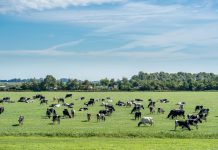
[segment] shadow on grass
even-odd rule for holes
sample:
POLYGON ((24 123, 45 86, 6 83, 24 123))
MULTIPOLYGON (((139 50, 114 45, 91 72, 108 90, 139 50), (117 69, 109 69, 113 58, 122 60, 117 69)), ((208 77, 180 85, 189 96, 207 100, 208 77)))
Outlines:
POLYGON ((82 120, 84 121, 80 121, 83 122, 90 122, 87 120, 82 120))
POLYGON ((19 126, 19 124, 14 124, 11 126, 15 127, 19 126))
POLYGON ((217 118, 218 118, 218 116, 214 116, 217 118))

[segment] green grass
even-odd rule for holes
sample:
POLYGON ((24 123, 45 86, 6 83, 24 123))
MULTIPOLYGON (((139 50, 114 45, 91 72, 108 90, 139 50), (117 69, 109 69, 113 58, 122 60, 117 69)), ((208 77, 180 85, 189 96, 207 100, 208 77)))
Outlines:
MULTIPOLYGON (((218 92, 96 92, 78 93, 74 93, 74 99, 84 95, 87 99, 83 101, 75 101, 76 118, 72 119, 62 119, 60 125, 51 125, 51 120, 46 118, 45 117, 46 105, 40 106, 38 101, 29 104, 23 103, 17 103, 11 104, 5 103, 0 105, 5 107, 5 112, 0 115, 0 136, 26 136, 73 137, 98 137, 135 138, 175 138, 214 139, 218 138, 218 92), (138 121, 133 120, 133 115, 129 114, 132 108, 128 108, 115 106, 116 110, 112 116, 106 118, 106 122, 96 123, 96 115, 99 110, 104 108, 100 106, 101 102, 96 103, 94 106, 90 106, 88 112, 79 112, 78 109, 90 98, 104 98, 109 96, 114 100, 113 105, 119 100, 126 101, 130 99, 140 98, 146 100, 142 103, 147 106, 149 97, 156 100, 160 98, 168 98, 171 102, 168 104, 162 104, 158 103, 156 107, 162 107, 166 110, 166 114, 162 115, 150 115, 147 107, 142 111, 143 116, 153 116, 155 123, 154 127, 147 126, 137 127, 138 121), (178 107, 174 104, 179 101, 184 101, 188 104, 185 107, 186 114, 193 113, 195 105, 201 104, 210 109, 210 113, 208 118, 208 122, 200 124, 197 131, 193 126, 191 131, 178 129, 175 133, 174 128, 174 120, 166 119, 168 112, 173 109, 178 107), (16 126, 19 115, 25 115, 25 121, 23 126, 16 126), (91 122, 86 122, 86 113, 92 113, 92 118, 91 122)), ((22 96, 31 97, 37 93, 31 92, 0 92, 0 98, 6 96, 10 96, 12 100, 16 101, 22 96)), ((53 96, 64 97, 66 93, 64 92, 43 92, 39 94, 45 95, 51 105, 53 96)), ((57 109, 58 113, 62 115, 63 107, 57 109)), ((68 98, 67 102, 71 102, 72 100, 68 98)))
POLYGON ((139 138, 86 138, 63 138, 33 137, 0 137, 0 149, 5 150, 26 150, 30 149, 39 150, 60 150, 73 149, 78 150, 76 149, 87 150, 97 150, 95 149, 104 150, 125 150, 129 149, 134 150, 166 150, 170 149, 177 150, 190 150, 194 149, 199 150, 217 150, 218 146, 218 139, 195 139, 191 140, 185 139, 155 139, 151 138, 147 139, 139 138))

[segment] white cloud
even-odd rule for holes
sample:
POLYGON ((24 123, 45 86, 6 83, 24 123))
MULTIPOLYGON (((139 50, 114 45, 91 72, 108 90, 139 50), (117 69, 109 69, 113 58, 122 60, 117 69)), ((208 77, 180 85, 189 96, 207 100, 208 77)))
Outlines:
POLYGON ((112 3, 123 2, 127 0, 1 0, 0 3, 0 13, 20 12, 31 10, 36 10, 40 11, 48 9, 62 8, 66 8, 72 6, 85 6, 93 4, 97 4, 112 3))

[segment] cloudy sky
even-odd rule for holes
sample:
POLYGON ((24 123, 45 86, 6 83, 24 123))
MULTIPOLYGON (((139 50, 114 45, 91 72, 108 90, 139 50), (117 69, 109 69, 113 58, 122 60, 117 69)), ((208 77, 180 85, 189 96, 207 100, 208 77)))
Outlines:
POLYGON ((170 72, 176 72, 180 71, 191 72, 211 72, 218 73, 217 67, 218 63, 218 1, 214 0, 0 0, 0 69, 1 67, 0 79, 8 79, 16 77, 22 78, 43 77, 48 74, 51 74, 58 78, 64 77, 95 80, 106 77, 113 78, 129 77, 141 71, 148 72, 157 72, 161 71, 170 72))

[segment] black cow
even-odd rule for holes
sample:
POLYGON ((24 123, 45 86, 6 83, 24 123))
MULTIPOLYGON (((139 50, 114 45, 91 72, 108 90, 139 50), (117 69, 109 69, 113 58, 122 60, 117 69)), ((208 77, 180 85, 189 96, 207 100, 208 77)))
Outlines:
POLYGON ((203 108, 203 110, 202 108, 198 114, 207 114, 208 116, 209 112, 209 109, 207 109, 203 108))
POLYGON ((164 112, 165 112, 163 108, 158 108, 157 114, 158 113, 164 114, 164 112))
POLYGON ((135 112, 135 120, 138 119, 142 118, 141 117, 141 112, 135 112))
POLYGON ((113 105, 105 105, 106 110, 107 109, 112 109, 110 110, 115 111, 115 109, 113 105))
POLYGON ((186 120, 187 121, 180 121, 176 120, 175 123, 175 130, 176 132, 176 128, 179 126, 183 127, 182 128, 186 127, 190 132, 191 130, 189 124, 190 123, 186 120))
POLYGON ((149 101, 148 108, 152 106, 155 107, 156 102, 153 101, 149 101))
POLYGON ((75 110, 73 109, 72 108, 71 113, 72 118, 74 118, 75 114, 75 110))
POLYGON ((56 114, 56 115, 53 116, 52 119, 53 124, 55 124, 56 121, 59 125, 60 124, 60 120, 61 116, 60 116, 56 114))
POLYGON ((177 119, 177 116, 183 116, 184 119, 185 117, 185 111, 183 110, 171 110, 170 113, 169 113, 167 118, 170 118, 170 116, 173 120, 176 116, 177 119))
POLYGON ((50 118, 52 115, 56 115, 56 110, 53 108, 47 108, 46 115, 50 120, 50 118))
POLYGON ((140 110, 145 108, 144 107, 143 105, 135 105, 132 110, 131 113, 132 115, 133 112, 140 111, 140 110))
POLYGON ((40 94, 36 94, 38 95, 33 96, 33 99, 41 99, 46 98, 40 94))
POLYGON ((87 120, 88 122, 91 121, 91 114, 89 113, 87 113, 87 120))
POLYGON ((19 125, 23 125, 24 120, 24 116, 19 116, 18 123, 19 121, 19 125))
POLYGON ((27 102, 27 98, 25 97, 19 97, 21 98, 17 101, 20 102, 27 102))
POLYGON ((68 110, 66 109, 63 110, 63 115, 64 117, 67 116, 70 118, 72 118, 68 110))
POLYGON ((4 97, 1 101, 0 99, 0 103, 7 102, 9 103, 10 101, 11 103, 10 98, 11 97, 4 97))
POLYGON ((86 105, 88 107, 90 105, 92 105, 93 106, 95 102, 95 100, 93 99, 91 99, 87 102, 83 104, 86 105))
POLYGON ((4 112, 4 107, 0 107, 0 114, 4 112))
POLYGON ((203 109, 203 105, 197 105, 195 108, 195 112, 196 112, 203 109))
POLYGON ((126 106, 126 104, 124 102, 120 101, 119 101, 115 104, 118 106, 126 106))
POLYGON ((66 94, 65 99, 68 98, 72 98, 73 94, 66 94))

